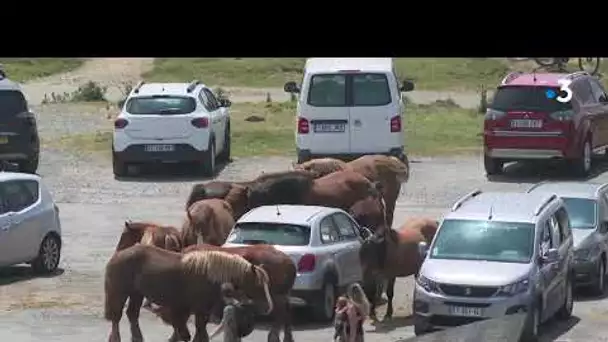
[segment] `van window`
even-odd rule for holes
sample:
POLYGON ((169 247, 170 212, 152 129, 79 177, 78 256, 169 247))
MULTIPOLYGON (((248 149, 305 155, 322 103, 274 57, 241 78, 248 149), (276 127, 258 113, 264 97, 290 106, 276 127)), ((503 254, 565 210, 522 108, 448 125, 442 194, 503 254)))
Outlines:
POLYGON ((391 103, 391 97, 390 90, 387 78, 385 74, 375 74, 369 73, 367 74, 359 74, 353 75, 352 83, 353 95, 353 106, 383 106, 391 103))
POLYGON ((336 74, 318 74, 311 77, 308 98, 308 104, 312 106, 325 107, 333 107, 346 106, 346 75, 336 74))

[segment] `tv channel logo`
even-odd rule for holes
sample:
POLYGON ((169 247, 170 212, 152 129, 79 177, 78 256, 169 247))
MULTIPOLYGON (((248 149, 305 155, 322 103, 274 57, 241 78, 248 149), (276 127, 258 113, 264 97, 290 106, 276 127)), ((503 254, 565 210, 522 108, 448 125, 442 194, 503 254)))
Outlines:
POLYGON ((545 94, 548 99, 555 99, 559 102, 564 103, 571 101, 573 94, 572 90, 569 87, 572 81, 563 79, 557 80, 560 85, 559 93, 552 89, 547 89, 545 94))

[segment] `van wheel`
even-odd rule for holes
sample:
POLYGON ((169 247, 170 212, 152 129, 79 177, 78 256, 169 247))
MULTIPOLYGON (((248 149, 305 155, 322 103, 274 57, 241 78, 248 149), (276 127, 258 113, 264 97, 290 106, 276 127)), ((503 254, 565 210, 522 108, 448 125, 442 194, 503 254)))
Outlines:
POLYGON ((599 263, 598 261, 597 273, 595 277, 596 278, 592 288, 593 292, 594 295, 599 296, 603 295, 605 291, 605 272, 606 272, 604 259, 600 257, 599 263))
POLYGON ((336 299, 336 287, 334 283, 330 278, 326 278, 322 288, 316 302, 313 304, 312 309, 314 318, 322 322, 326 322, 332 320, 334 315, 334 311, 336 299))
POLYGON ((487 175, 491 176, 492 175, 497 175, 502 174, 503 170, 504 162, 495 158, 489 157, 484 155, 484 167, 487 175))
POLYGON ((60 240, 55 236, 51 235, 47 235, 42 242, 39 249, 38 256, 33 260, 31 264, 32 268, 35 273, 44 274, 49 274, 53 272, 57 269, 60 259, 61 245, 60 240))
POLYGON ((204 152, 202 161, 200 165, 204 177, 213 177, 215 174, 215 163, 216 159, 215 154, 215 143, 212 139, 209 144, 208 150, 204 152))
POLYGON ((311 158, 308 156, 298 153, 297 158, 297 163, 300 164, 309 161, 311 158))
POLYGON ((592 157, 591 142, 590 144, 591 139, 587 138, 583 145, 580 157, 575 159, 571 161, 571 168, 575 175, 580 177, 584 177, 588 176, 591 170, 592 162, 592 157))

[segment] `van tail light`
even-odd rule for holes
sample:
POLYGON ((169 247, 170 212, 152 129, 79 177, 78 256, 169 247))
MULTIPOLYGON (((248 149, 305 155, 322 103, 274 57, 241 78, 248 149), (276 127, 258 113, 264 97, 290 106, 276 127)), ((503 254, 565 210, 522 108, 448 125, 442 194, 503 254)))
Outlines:
POLYGON ((199 128, 207 128, 209 125, 209 121, 207 117, 204 117, 200 118, 196 118, 191 120, 191 123, 194 127, 199 128))
POLYGON ((309 121, 305 118, 301 117, 299 117, 297 123, 297 129, 299 134, 308 134, 310 129, 309 121))
POLYGON ((129 123, 128 120, 120 118, 114 121, 114 127, 117 129, 121 129, 125 128, 128 124, 129 123))
POLYGON ((402 127, 401 120, 401 116, 399 115, 395 115, 397 116, 392 117, 390 121, 390 131, 393 132, 400 132, 402 127))
POLYGON ((300 259, 298 263, 298 267, 297 268, 298 272, 310 272, 314 271, 316 264, 316 259, 315 255, 311 254, 304 254, 300 259))

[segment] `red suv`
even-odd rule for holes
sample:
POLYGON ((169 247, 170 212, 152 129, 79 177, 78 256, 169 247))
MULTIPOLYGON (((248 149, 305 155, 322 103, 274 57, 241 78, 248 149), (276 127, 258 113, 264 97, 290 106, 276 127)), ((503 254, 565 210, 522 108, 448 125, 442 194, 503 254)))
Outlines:
POLYGON ((484 164, 487 175, 501 174, 504 163, 509 161, 561 159, 566 160, 578 175, 587 176, 591 168, 591 159, 593 151, 608 145, 608 96, 598 79, 585 72, 577 72, 570 74, 546 73, 527 73, 515 72, 506 76, 497 90, 485 116, 484 125, 484 164))

